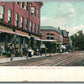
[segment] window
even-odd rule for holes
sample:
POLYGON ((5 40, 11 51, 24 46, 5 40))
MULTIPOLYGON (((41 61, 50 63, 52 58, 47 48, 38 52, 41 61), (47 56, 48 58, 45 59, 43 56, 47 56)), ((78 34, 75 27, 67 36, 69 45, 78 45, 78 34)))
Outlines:
POLYGON ((21 15, 21 23, 20 27, 23 28, 23 17, 21 15))
POLYGON ((49 35, 49 33, 46 34, 49 35))
POLYGON ((57 34, 57 40, 58 42, 58 38, 59 38, 57 34))
POLYGON ((19 15, 17 14, 15 14, 15 26, 19 27, 18 26, 18 21, 19 15))
POLYGON ((46 38, 49 40, 49 37, 46 38))
POLYGON ((16 2, 17 5, 19 5, 19 2, 16 2))
POLYGON ((32 6, 32 4, 29 5, 32 6))
POLYGON ((49 35, 51 34, 47 33, 46 36, 47 34, 46 39, 50 40, 49 39, 49 35))
POLYGON ((4 21, 4 7, 2 6, 0 6, 0 21, 4 21))
POLYGON ((37 18, 39 18, 39 11, 37 9, 37 18))
POLYGON ((34 31, 36 34, 36 24, 34 24, 34 31))
POLYGON ((11 24, 11 22, 12 18, 11 20, 12 15, 12 11, 10 10, 8 10, 8 23, 11 24))
POLYGON ((35 7, 30 7, 30 14, 36 16, 36 11, 35 7))
POLYGON ((39 35, 39 26, 37 24, 37 32, 39 35))
POLYGON ((25 8, 24 6, 25 10, 28 10, 28 2, 25 2, 25 8))
POLYGON ((29 25, 29 31, 32 31, 32 22, 30 22, 29 25))
POLYGON ((21 8, 24 8, 24 2, 21 2, 21 8))
POLYGON ((28 25, 27 24, 28 20, 26 18, 25 20, 25 29, 27 30, 28 29, 28 25))
POLYGON ((54 37, 50 37, 51 40, 54 40, 54 37))

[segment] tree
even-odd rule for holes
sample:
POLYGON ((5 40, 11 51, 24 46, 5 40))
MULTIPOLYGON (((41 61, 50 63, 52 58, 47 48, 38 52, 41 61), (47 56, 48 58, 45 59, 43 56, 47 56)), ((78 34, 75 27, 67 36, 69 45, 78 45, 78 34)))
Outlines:
POLYGON ((72 45, 75 46, 76 49, 80 50, 84 50, 84 35, 82 31, 81 30, 79 31, 75 34, 71 36, 72 41, 72 45))

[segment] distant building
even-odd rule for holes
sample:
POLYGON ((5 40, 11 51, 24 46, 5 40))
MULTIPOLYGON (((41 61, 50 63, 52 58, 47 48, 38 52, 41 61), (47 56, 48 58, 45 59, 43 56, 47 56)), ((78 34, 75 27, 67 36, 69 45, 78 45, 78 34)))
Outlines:
POLYGON ((67 48, 65 49, 68 50, 69 42, 69 32, 68 32, 65 30, 60 30, 61 33, 63 37, 63 46, 67 48))
POLYGON ((59 30, 54 27, 50 26, 41 26, 40 30, 41 30, 42 39, 43 45, 44 43, 47 49, 47 52, 59 52, 60 50, 60 46, 62 43, 63 39, 61 34, 59 30))
POLYGON ((14 49, 16 48, 16 44, 18 45, 18 49, 17 49, 20 54, 21 51, 21 44, 23 47, 24 48, 28 47, 26 46, 33 48, 31 49, 35 51, 35 50, 37 47, 40 51, 40 43, 41 39, 39 38, 41 38, 40 31, 40 9, 43 4, 42 2, 0 2, 0 46, 3 50, 2 49, 3 54, 7 54, 8 51, 7 50, 9 46, 7 45, 12 44, 14 44, 11 46, 15 48, 14 49))

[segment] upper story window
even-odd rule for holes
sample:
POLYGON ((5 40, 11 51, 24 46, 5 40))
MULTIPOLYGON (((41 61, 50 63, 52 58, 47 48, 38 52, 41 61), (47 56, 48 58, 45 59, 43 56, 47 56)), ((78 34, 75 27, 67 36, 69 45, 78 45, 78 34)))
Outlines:
POLYGON ((51 34, 47 33, 46 36, 47 34, 46 39, 48 39, 48 41, 50 37, 48 36, 51 34))
POLYGON ((51 33, 50 35, 50 39, 53 40, 55 39, 55 35, 51 33))
POLYGON ((51 41, 52 40, 56 39, 54 37, 50 37, 51 41))
POLYGON ((24 2, 21 2, 21 8, 24 8, 24 2))
POLYGON ((42 36, 42 32, 40 32, 41 37, 42 36))
POLYGON ((2 6, 0 6, 0 20, 3 21, 4 21, 4 7, 2 6))
POLYGON ((19 5, 19 2, 16 2, 17 5, 19 5))
POLYGON ((39 26, 37 24, 37 32, 39 35, 39 26))
POLYGON ((15 17, 15 26, 19 27, 18 26, 18 22, 19 16, 16 12, 15 17))
POLYGON ((32 6, 32 4, 29 5, 32 6))
POLYGON ((25 2, 25 6, 24 9, 27 10, 28 10, 28 2, 25 2))
POLYGON ((39 11, 37 9, 37 18, 39 18, 39 11))
POLYGON ((36 24, 34 24, 34 31, 36 34, 36 24))
POLYGON ((57 34, 56 38, 57 36, 57 42, 59 38, 59 37, 57 34))
POLYGON ((51 34, 47 33, 47 37, 48 36, 51 34))
POLYGON ((30 14, 36 16, 36 8, 34 7, 30 7, 30 14))
POLYGON ((29 25, 29 31, 32 31, 32 22, 30 22, 29 25))
POLYGON ((20 27, 23 28, 23 17, 21 15, 21 22, 20 27))
POLYGON ((12 19, 12 11, 10 10, 8 10, 8 22, 10 25, 12 21, 11 17, 12 19))
POLYGON ((27 24, 28 20, 26 18, 25 20, 25 29, 27 30, 28 29, 28 25, 27 24))

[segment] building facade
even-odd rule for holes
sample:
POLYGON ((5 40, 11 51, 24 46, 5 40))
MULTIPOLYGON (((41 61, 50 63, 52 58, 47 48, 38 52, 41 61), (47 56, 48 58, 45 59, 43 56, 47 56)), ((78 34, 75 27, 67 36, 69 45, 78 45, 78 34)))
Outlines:
POLYGON ((63 37, 63 46, 66 48, 64 48, 67 52, 69 48, 69 32, 65 30, 60 30, 63 37))
POLYGON ((34 49, 35 53, 38 48, 40 52, 41 37, 40 32, 40 12, 41 6, 44 4, 41 2, 0 2, 0 44, 1 54, 5 55, 11 52, 12 51, 17 54, 17 53, 20 54, 21 52, 21 48, 23 49, 22 53, 23 51, 23 55, 26 49, 27 48, 31 47, 33 51, 34 49))
POLYGON ((41 26, 41 31, 42 39, 43 45, 44 43, 47 49, 48 54, 50 51, 51 53, 60 52, 60 46, 62 43, 63 39, 61 34, 59 30, 54 27, 50 26, 41 26))

